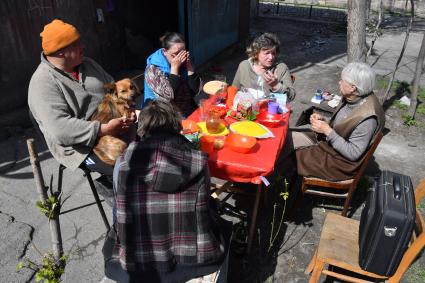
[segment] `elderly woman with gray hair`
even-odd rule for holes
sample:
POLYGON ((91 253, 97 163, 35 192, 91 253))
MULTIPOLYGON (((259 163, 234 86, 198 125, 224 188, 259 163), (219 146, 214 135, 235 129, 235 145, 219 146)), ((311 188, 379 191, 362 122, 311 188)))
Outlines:
POLYGON ((299 132, 293 131, 288 135, 287 150, 295 149, 298 175, 316 177, 328 180, 343 180, 351 178, 357 171, 369 146, 374 140, 377 134, 382 131, 385 121, 385 115, 383 109, 373 91, 375 83, 375 73, 368 64, 355 62, 347 65, 342 71, 339 86, 343 99, 341 104, 332 116, 328 124, 320 114, 315 113, 310 116, 311 132, 299 132))

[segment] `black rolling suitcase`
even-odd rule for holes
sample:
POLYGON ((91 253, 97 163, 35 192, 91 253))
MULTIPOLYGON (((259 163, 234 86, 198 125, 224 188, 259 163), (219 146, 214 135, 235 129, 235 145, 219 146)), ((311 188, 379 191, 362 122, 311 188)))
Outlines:
POLYGON ((383 171, 375 181, 374 188, 368 192, 365 206, 361 216, 359 231, 359 264, 362 269, 384 276, 390 276, 394 274, 410 241, 415 223, 415 203, 413 186, 410 177, 389 171, 383 171))

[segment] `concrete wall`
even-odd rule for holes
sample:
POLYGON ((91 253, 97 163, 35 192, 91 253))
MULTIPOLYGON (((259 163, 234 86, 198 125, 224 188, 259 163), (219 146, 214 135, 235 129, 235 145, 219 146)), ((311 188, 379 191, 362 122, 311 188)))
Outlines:
POLYGON ((41 45, 40 34, 45 24, 58 17, 76 26, 79 31, 86 46, 86 55, 92 57, 108 70, 120 67, 122 62, 121 53, 123 32, 114 19, 112 13, 114 8, 111 0, 0 0, 0 7, 0 115, 27 104, 27 89, 30 77, 40 61, 41 45), (98 19, 97 11, 104 16, 98 19))

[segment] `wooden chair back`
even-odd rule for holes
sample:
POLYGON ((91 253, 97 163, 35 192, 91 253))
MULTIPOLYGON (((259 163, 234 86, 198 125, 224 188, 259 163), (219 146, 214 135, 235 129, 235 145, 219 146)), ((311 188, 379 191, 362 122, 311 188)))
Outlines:
POLYGON ((375 139, 366 152, 358 172, 356 174, 352 179, 341 181, 330 181, 318 178, 310 177, 304 177, 302 183, 301 190, 303 194, 305 193, 328 197, 341 198, 345 198, 344 208, 343 209, 341 215, 346 216, 351 200, 352 195, 358 184, 368 164, 381 140, 383 136, 383 132, 379 132, 376 136, 375 139), (320 189, 307 189, 307 186, 322 187, 345 190, 347 191, 345 194, 328 192, 321 191, 320 189))
POLYGON ((355 175, 353 179, 354 179, 353 184, 354 188, 358 186, 357 185, 363 175, 364 172, 371 159, 372 158, 375 151, 380 142, 383 137, 383 133, 379 132, 376 136, 374 141, 368 149, 357 174, 355 175))

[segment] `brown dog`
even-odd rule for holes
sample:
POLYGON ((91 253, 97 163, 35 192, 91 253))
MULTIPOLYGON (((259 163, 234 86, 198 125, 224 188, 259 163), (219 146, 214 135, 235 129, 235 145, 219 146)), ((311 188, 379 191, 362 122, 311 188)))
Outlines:
MULTIPOLYGON (((126 117, 130 117, 132 111, 134 113, 135 99, 140 93, 130 79, 126 78, 111 84, 105 85, 105 96, 94 113, 91 118, 92 121, 96 120, 104 124, 115 118, 126 117)), ((109 165, 113 166, 117 158, 127 147, 127 142, 134 140, 136 130, 134 126, 125 134, 117 138, 109 135, 103 136, 99 138, 93 150, 96 155, 104 162, 109 165)))

